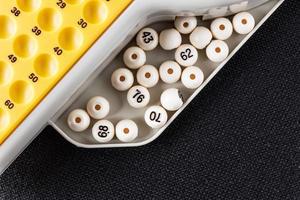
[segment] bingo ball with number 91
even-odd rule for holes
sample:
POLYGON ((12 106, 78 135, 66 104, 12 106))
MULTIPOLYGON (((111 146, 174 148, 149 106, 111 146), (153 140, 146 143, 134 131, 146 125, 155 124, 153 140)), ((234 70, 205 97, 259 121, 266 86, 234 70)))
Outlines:
POLYGON ((185 67, 191 66, 195 64, 197 61, 198 57, 198 53, 195 47, 189 44, 184 44, 177 48, 177 49, 175 53, 175 59, 178 63, 179 64, 185 67))
POLYGON ((166 90, 161 94, 160 100, 161 104, 166 110, 171 111, 175 111, 179 109, 183 104, 183 98, 180 92, 177 88, 170 88, 166 90))
POLYGON ((92 134, 95 140, 96 140, 101 143, 105 143, 111 141, 114 136, 114 126, 110 121, 106 120, 99 120, 101 121, 96 122, 93 127, 92 130, 92 134))
POLYGON ((150 28, 143 28, 138 34, 136 38, 136 42, 139 47, 146 51, 149 51, 155 49, 158 45, 158 35, 156 31, 154 29, 150 28))
POLYGON ((125 119, 127 120, 121 120, 121 121, 117 123, 116 128, 116 135, 119 140, 123 142, 132 142, 138 135, 138 127, 134 121, 125 119))
POLYGON ((146 124, 150 127, 154 129, 159 128, 160 128, 165 125, 168 119, 168 116, 166 111, 163 107, 159 106, 150 106, 146 111, 144 117, 146 124))
POLYGON ((147 88, 143 87, 144 86, 136 85, 138 86, 134 86, 128 91, 127 96, 127 100, 130 106, 134 107, 135 108, 142 108, 144 107, 149 103, 150 99, 150 94, 147 88))

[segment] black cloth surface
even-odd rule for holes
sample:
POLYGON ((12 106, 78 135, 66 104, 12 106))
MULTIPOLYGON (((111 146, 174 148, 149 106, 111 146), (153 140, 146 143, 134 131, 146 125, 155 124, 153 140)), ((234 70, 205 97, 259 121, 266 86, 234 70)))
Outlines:
POLYGON ((207 199, 300 199, 300 61, 299 57, 300 35, 300 2, 295 0, 285 2, 243 47, 161 136, 151 144, 135 148, 103 149, 83 149, 77 148, 66 141, 52 127, 47 127, 8 169, 0 179, 0 199, 14 200, 19 199, 207 199))

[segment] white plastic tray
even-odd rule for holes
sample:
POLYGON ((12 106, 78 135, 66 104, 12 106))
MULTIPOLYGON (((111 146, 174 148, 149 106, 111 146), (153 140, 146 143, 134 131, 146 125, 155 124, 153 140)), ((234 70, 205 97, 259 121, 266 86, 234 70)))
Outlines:
MULTIPOLYGON (((158 85, 149 89, 151 95, 151 99, 149 104, 146 108, 136 109, 129 106, 126 98, 127 92, 120 92, 114 89, 111 85, 110 78, 113 71, 118 68, 125 66, 122 60, 123 50, 107 65, 101 73, 82 86, 73 97, 53 119, 50 124, 60 132, 63 137, 77 146, 87 148, 127 147, 144 145, 152 141, 158 137, 182 111, 188 104, 206 85, 226 63, 246 41, 261 25, 268 17, 272 12, 278 1, 271 1, 249 11, 255 18, 257 24, 254 30, 248 35, 239 35, 234 33, 232 37, 226 41, 228 44, 231 52, 228 58, 223 63, 213 63, 206 58, 205 50, 198 51, 199 57, 196 66, 200 67, 204 73, 205 77, 205 83, 196 90, 191 90, 186 88, 179 82, 172 84, 166 84, 160 81, 158 85), (69 113, 73 110, 78 108, 85 109, 87 101, 94 96, 102 96, 108 99, 111 105, 111 111, 109 115, 106 119, 110 120, 114 124, 123 119, 132 119, 138 124, 139 130, 139 135, 132 143, 124 143, 115 138, 107 143, 98 143, 92 136, 91 127, 97 120, 92 120, 90 127, 85 131, 81 133, 74 132, 68 127, 66 122, 69 113), (145 124, 144 119, 144 113, 147 108, 152 105, 159 105, 160 94, 166 89, 172 87, 180 89, 185 101, 184 106, 176 112, 168 112, 169 120, 167 124, 160 129, 152 129, 145 124)), ((159 67, 161 63, 167 60, 174 60, 174 55, 175 51, 165 51, 159 47, 153 51, 147 52, 147 60, 146 64, 150 64, 159 67)), ((164 29, 173 27, 173 21, 161 21, 148 26, 153 28, 159 32, 164 29)), ((209 28, 210 20, 204 21, 199 16, 198 25, 203 25, 209 28)), ((188 35, 183 35, 183 43, 189 43, 188 35)), ((135 37, 125 48, 132 46, 136 46, 135 42, 135 37)))

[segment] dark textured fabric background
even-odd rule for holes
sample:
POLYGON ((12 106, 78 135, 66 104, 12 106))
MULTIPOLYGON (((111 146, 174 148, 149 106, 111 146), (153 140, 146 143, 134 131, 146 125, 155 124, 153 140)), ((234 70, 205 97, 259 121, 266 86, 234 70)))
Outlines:
POLYGON ((300 2, 296 0, 291 1, 287 0, 279 9, 247 43, 164 133, 164 134, 151 144, 136 148, 104 149, 90 150, 77 148, 66 141, 51 127, 47 127, 40 135, 9 168, 0 179, 0 199, 14 200, 19 199, 154 199, 292 199, 300 199, 300 61, 299 57, 300 33, 300 2))

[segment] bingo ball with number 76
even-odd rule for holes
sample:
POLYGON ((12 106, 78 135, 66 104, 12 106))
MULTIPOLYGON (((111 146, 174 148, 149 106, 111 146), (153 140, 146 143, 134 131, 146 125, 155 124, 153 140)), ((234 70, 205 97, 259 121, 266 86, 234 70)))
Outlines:
POLYGON ((146 106, 149 103, 150 99, 150 94, 147 88, 143 87, 144 86, 136 85, 138 86, 134 86, 128 91, 127 96, 127 100, 130 106, 131 106, 134 108, 142 108, 146 106))
POLYGON ((96 122, 93 127, 92 130, 92 134, 95 140, 96 140, 101 143, 105 143, 111 141, 114 136, 114 126, 110 121, 106 120, 101 120, 97 122, 96 122))

